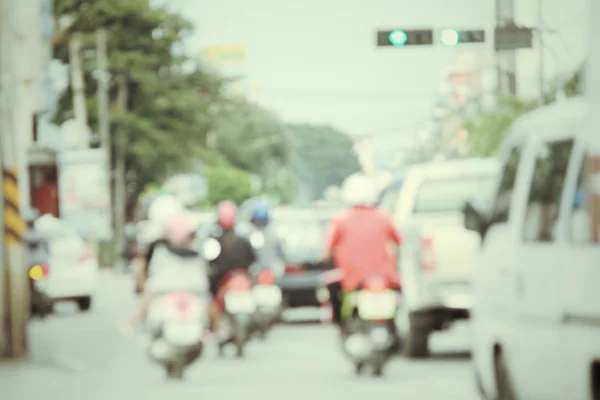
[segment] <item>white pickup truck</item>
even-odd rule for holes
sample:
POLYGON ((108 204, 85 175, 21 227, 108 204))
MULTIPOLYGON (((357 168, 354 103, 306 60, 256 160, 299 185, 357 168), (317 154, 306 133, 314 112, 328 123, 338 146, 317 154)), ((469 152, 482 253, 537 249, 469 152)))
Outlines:
POLYGON ((399 329, 404 338, 405 354, 410 357, 426 357, 429 353, 429 336, 431 332, 447 329, 454 321, 469 318, 472 298, 470 285, 475 257, 479 248, 480 240, 479 235, 464 228, 462 210, 467 201, 483 205, 489 203, 500 172, 500 165, 497 160, 486 158, 435 162, 412 167, 405 177, 402 188, 393 211, 394 220, 404 240, 399 257, 399 266, 402 283, 402 302, 398 318, 399 329))

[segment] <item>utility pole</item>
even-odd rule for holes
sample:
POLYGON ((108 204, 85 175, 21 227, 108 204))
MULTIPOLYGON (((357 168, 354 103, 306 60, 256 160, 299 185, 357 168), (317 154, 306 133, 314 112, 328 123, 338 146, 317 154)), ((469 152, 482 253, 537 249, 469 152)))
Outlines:
POLYGON ((543 0, 538 0, 538 24, 537 22, 538 27, 537 31, 538 37, 538 47, 539 45, 538 54, 538 60, 539 64, 538 69, 538 76, 539 82, 540 98, 541 104, 545 104, 546 100, 545 91, 545 81, 544 48, 544 30, 545 22, 544 24, 543 4, 543 0))
POLYGON ((81 58, 81 47, 82 49, 81 38, 77 35, 73 35, 69 42, 69 52, 71 81, 71 86, 73 93, 73 107, 76 120, 80 122, 82 126, 87 126, 88 118, 86 104, 83 72, 81 58))
POLYGON ((600 22, 600 3, 596 0, 589 0, 588 4, 590 17, 589 22, 589 32, 588 36, 590 41, 589 55, 587 64, 584 69, 584 89, 589 105, 587 129, 590 141, 592 145, 589 149, 589 163, 588 163, 590 175, 587 181, 592 195, 589 204, 592 221, 591 227, 592 231, 591 237, 595 243, 600 243, 600 140, 597 139, 597 127, 600 122, 600 118, 595 110, 600 109, 600 38, 595 34, 594 29, 600 22))
POLYGON ((2 167, 3 192, 1 196, 3 229, 0 233, 3 239, 0 264, 0 358, 20 358, 26 356, 26 331, 28 316, 28 295, 24 265, 25 256, 22 237, 26 227, 20 213, 19 172, 20 166, 18 156, 23 152, 16 145, 25 143, 17 140, 17 135, 26 135, 28 132, 17 132, 17 118, 23 118, 23 104, 13 104, 22 100, 18 94, 19 86, 24 84, 16 68, 17 54, 14 4, 9 0, 0 0, 0 119, 1 123, 0 138, 0 156, 2 167))
MULTIPOLYGON (((115 147, 115 168, 114 191, 114 211, 115 231, 114 235, 117 254, 121 254, 124 244, 125 207, 126 197, 125 155, 122 150, 124 146, 124 137, 119 137, 115 147)), ((127 77, 120 75, 118 78, 118 89, 117 108, 119 113, 128 113, 128 108, 127 106, 129 97, 127 77)))
POLYGON ((96 32, 97 72, 96 78, 98 83, 97 88, 98 112, 98 124, 101 141, 101 146, 108 152, 108 165, 111 169, 111 149, 110 126, 109 99, 109 83, 110 77, 109 72, 107 50, 107 34, 104 29, 100 29, 96 32))
MULTIPOLYGON (((498 87, 498 92, 502 94, 509 93, 515 95, 517 94, 516 69, 516 53, 514 49, 509 50, 496 50, 497 65, 499 66, 497 73, 498 87)), ((503 26, 509 24, 514 24, 514 0, 496 0, 496 26, 503 26)))

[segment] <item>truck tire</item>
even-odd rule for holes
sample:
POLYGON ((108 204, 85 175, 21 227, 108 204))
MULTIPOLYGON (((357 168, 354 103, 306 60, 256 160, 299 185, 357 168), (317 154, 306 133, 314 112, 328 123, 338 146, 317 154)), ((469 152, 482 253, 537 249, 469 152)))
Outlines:
POLYGON ((404 339, 403 344, 404 353, 406 357, 413 358, 424 358, 429 356, 429 331, 423 328, 419 328, 411 326, 407 335, 404 339))
POLYGON ((497 390, 497 400, 516 400, 516 396, 513 387, 511 383, 510 376, 506 362, 503 355, 500 350, 496 355, 494 359, 494 367, 497 390))

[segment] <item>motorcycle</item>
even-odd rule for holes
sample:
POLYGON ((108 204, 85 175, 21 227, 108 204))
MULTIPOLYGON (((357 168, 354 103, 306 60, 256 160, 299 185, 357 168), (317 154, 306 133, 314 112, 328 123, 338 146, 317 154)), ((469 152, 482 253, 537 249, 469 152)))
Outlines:
POLYGON ((164 365, 168 379, 182 380, 187 367, 200 357, 205 347, 205 340, 208 329, 207 315, 208 311, 208 304, 197 293, 187 292, 170 292, 157 297, 150 306, 146 323, 146 330, 150 336, 149 355, 152 359, 164 365))
MULTIPOLYGON (((252 282, 250 274, 243 270, 232 270, 219 283, 215 300, 220 310, 218 349, 219 349, 219 357, 223 355, 225 346, 232 344, 236 347, 236 356, 243 357, 246 343, 250 340, 254 327, 255 315, 257 308, 255 297, 252 291, 252 282)), ((210 238, 203 243, 203 253, 206 259, 211 261, 217 258, 221 250, 220 245, 216 239, 210 238)))
POLYGON ((220 327, 221 339, 218 344, 219 348, 219 355, 222 356, 226 345, 233 344, 236 349, 236 355, 241 358, 244 354, 244 350, 247 343, 250 339, 254 328, 254 319, 257 306, 252 291, 252 284, 250 276, 246 271, 234 270, 224 277, 219 287, 217 294, 217 303, 220 308, 221 314, 220 327))
POLYGON ((393 290, 388 281, 380 276, 374 275, 365 280, 358 290, 346 296, 342 305, 342 318, 346 333, 342 338, 342 344, 344 351, 354 363, 356 373, 360 374, 365 366, 371 366, 373 375, 380 377, 383 373, 383 369, 397 348, 399 341, 395 320, 398 309, 399 297, 397 292, 393 290))
POLYGON ((48 315, 52 313, 53 303, 51 299, 46 293, 47 285, 47 279, 49 275, 49 267, 45 264, 35 264, 28 269, 29 285, 31 296, 31 316, 43 319, 48 315))
POLYGON ((283 310, 283 295, 280 287, 275 284, 275 274, 269 269, 263 269, 256 275, 255 284, 252 291, 257 307, 254 318, 254 324, 256 332, 264 339, 268 331, 279 319, 283 310))

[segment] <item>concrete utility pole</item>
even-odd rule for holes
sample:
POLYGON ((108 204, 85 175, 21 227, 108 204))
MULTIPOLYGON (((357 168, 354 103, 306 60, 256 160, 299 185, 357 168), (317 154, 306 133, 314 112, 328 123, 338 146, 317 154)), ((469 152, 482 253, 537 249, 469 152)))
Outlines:
POLYGON ((587 181, 590 188, 589 192, 593 194, 589 203, 592 220, 592 238, 595 243, 600 243, 600 141, 597 137, 597 130, 600 125, 600 118, 595 111, 600 109, 600 38, 595 34, 594 29, 600 22, 600 2, 596 0, 590 0, 588 3, 590 19, 589 20, 589 30, 590 50, 587 65, 585 66, 584 91, 589 103, 589 119, 587 125, 592 145, 589 149, 589 163, 590 179, 587 181))
POLYGON ((82 50, 81 38, 76 35, 73 35, 69 42, 69 56, 71 80, 71 88, 73 92, 73 101, 74 119, 80 122, 82 126, 88 126, 88 118, 86 105, 84 81, 81 57, 81 48, 82 50))
MULTIPOLYGON (((497 69, 498 91, 501 94, 517 94, 516 69, 516 51, 514 50, 500 50, 496 52, 497 63, 498 67, 497 69)), ((514 0, 496 0, 496 25, 501 26, 510 23, 514 23, 514 0)))
POLYGON ((543 105, 545 102, 545 64, 544 66, 545 61, 544 52, 545 48, 544 39, 544 15, 543 0, 538 0, 538 21, 537 23, 538 27, 537 31, 538 37, 538 60, 539 64, 538 68, 539 90, 540 100, 543 105))
MULTIPOLYGON (((118 140, 116 144, 115 159, 114 201, 114 210, 115 232, 114 236, 115 242, 115 249, 117 254, 121 254, 124 244, 125 206, 126 198, 126 180, 125 157, 121 149, 123 145, 123 140, 118 140)), ((120 113, 128 113, 127 107, 129 95, 127 78, 123 76, 118 76, 118 89, 117 108, 120 113)))
POLYGON ((98 111, 98 124, 102 147, 105 148, 108 154, 108 165, 111 169, 111 148, 110 125, 109 100, 109 84, 110 78, 107 51, 107 32, 103 29, 99 29, 96 33, 97 66, 96 77, 98 84, 97 89, 98 111))
MULTIPOLYGON (((17 148, 18 144, 24 145, 24 141, 18 141, 16 136, 28 134, 23 131, 18 131, 18 120, 24 116, 21 92, 20 86, 25 83, 16 68, 16 61, 21 59, 16 40, 15 20, 17 17, 14 3, 10 0, 0 0, 0 121, 1 125, 0 138, 0 155, 2 167, 3 191, 0 202, 2 206, 2 249, 0 263, 0 358, 20 358, 25 356, 27 351, 26 340, 26 331, 28 316, 28 292, 26 284, 25 257, 22 236, 25 230, 25 224, 20 214, 19 171, 23 167, 18 164, 27 161, 17 159, 22 149, 17 148)), ((25 50, 21 47, 21 52, 25 50)))

